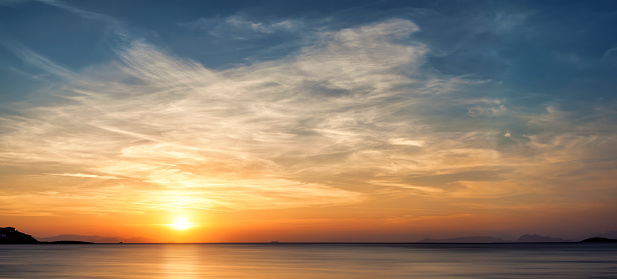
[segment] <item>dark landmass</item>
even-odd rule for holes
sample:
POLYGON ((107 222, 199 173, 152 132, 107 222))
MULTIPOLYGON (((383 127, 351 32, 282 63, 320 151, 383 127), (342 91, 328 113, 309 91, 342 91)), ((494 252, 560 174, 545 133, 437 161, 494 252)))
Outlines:
POLYGON ((61 241, 43 242, 39 242, 39 244, 95 244, 92 242, 76 241, 64 240, 66 241, 61 241))
POLYGON ((525 234, 520 237, 515 241, 518 242, 527 242, 525 243, 540 242, 546 243, 549 242, 568 242, 568 241, 561 238, 556 238, 544 236, 533 234, 534 235, 525 234))
POLYGON ((13 227, 0 227, 0 244, 82 244, 105 243, 151 243, 155 242, 147 238, 135 237, 131 238, 109 237, 94 236, 72 235, 60 235, 52 237, 40 238, 40 241, 30 235, 20 232, 13 227))
POLYGON ((579 242, 617 242, 617 239, 612 239, 601 237, 594 237, 586 239, 585 239, 579 242))
POLYGON ((599 237, 611 239, 617 239, 617 231, 613 230, 610 230, 605 232, 599 233, 595 233, 577 237, 578 238, 575 238, 576 241, 580 241, 585 240, 591 238, 599 237))
POLYGON ((18 231, 13 227, 0 227, 0 244, 35 244, 40 242, 30 235, 18 231))
POLYGON ((437 239, 425 238, 418 243, 505 243, 510 242, 499 238, 488 236, 474 236, 470 237, 462 237, 442 239, 437 239))
POLYGON ((76 241, 94 243, 151 243, 156 242, 150 239, 141 237, 126 238, 116 237, 107 237, 95 235, 91 236, 85 235, 80 235, 64 234, 60 235, 51 237, 39 238, 40 241, 52 242, 63 241, 76 241))

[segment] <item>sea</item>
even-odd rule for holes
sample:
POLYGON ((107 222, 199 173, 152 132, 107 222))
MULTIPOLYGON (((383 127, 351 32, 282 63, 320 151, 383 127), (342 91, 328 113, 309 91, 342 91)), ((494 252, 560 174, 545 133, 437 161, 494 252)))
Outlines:
POLYGON ((58 244, 0 245, 0 278, 43 278, 48 279, 121 278, 125 279, 148 278, 288 278, 292 279, 311 278, 617 278, 617 243, 472 244, 306 244, 276 243, 270 244, 58 244))

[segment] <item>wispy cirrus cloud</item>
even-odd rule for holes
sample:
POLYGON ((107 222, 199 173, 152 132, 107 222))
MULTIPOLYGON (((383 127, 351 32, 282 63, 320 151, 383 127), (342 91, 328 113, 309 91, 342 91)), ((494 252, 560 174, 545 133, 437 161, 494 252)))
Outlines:
POLYGON ((178 26, 184 27, 191 30, 204 31, 211 35, 218 37, 222 36, 236 38, 234 39, 244 40, 258 36, 267 35, 279 32, 290 32, 299 31, 304 25, 301 21, 288 19, 268 22, 253 21, 249 19, 243 14, 236 14, 222 18, 200 18, 196 20, 188 22, 178 23, 178 26))
MULTIPOLYGON (((106 23, 110 27, 117 31, 121 29, 122 23, 118 20, 113 17, 102 14, 89 11, 83 9, 77 8, 68 4, 67 2, 59 0, 36 0, 36 1, 52 6, 62 9, 75 14, 83 18, 102 21, 106 23)), ((119 33, 116 35, 124 35, 119 33)))
POLYGON ((17 41, 5 38, 0 44, 3 47, 9 50, 17 56, 23 61, 27 64, 31 66, 39 69, 47 73, 63 79, 70 79, 76 75, 70 70, 47 58, 34 51, 28 47, 22 44, 17 41))
POLYGON ((112 176, 103 176, 91 174, 77 173, 62 173, 54 174, 56 173, 52 173, 48 175, 52 175, 62 176, 75 177, 90 178, 107 179, 119 179, 118 177, 112 176))
MULTIPOLYGON (((601 187, 616 174, 606 166, 613 162, 611 148, 617 139, 610 121, 572 122, 572 116, 552 107, 540 114, 517 109, 502 98, 490 97, 496 85, 491 81, 442 74, 426 67, 426 58, 432 49, 412 36, 421 29, 409 20, 394 19, 362 26, 317 34, 313 43, 291 56, 222 70, 209 69, 192 60, 172 55, 143 40, 133 39, 116 49, 118 60, 105 65, 94 66, 61 82, 62 89, 72 92, 55 104, 26 105, 19 116, 3 116, 0 155, 1 164, 10 165, 44 162, 66 166, 67 172, 51 175, 116 181, 122 188, 122 198, 114 197, 142 209, 162 207, 226 210, 263 209, 350 204, 369 200, 373 194, 393 192, 451 200, 480 198, 495 199, 531 193, 556 196, 566 200, 579 190, 572 182, 596 177, 594 186, 601 187), (582 160, 594 160, 595 170, 577 165, 582 160)), ((227 19, 214 25, 265 33, 291 28, 278 23, 262 24, 239 18, 227 19)), ((64 72, 50 63, 38 63, 52 72, 64 72)), ((190 28, 199 28, 210 23, 197 22, 190 28)))

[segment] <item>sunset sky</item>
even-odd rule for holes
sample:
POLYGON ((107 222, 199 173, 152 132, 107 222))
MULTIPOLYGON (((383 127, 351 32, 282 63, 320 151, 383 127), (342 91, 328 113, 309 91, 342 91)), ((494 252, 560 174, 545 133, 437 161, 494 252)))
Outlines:
POLYGON ((479 235, 513 238, 530 233, 569 238, 617 229, 617 1, 143 1, 1 0, 0 5, 0 226, 11 226, 37 237, 71 234, 150 238, 159 242, 298 241, 417 241, 421 239, 479 235))

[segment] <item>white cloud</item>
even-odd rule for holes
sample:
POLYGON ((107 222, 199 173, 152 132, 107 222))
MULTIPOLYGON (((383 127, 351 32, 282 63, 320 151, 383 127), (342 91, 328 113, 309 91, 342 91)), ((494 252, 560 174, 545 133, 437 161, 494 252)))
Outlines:
MULTIPOLYGON (((534 132, 527 141, 505 148, 498 141, 510 125, 527 125, 543 130, 549 125, 583 129, 583 125, 572 125, 554 108, 543 116, 515 112, 496 99, 473 97, 471 93, 490 82, 442 75, 423 67, 430 46, 409 39, 419 29, 414 23, 404 20, 391 20, 380 23, 321 34, 313 44, 288 57, 219 71, 206 68, 194 61, 173 56, 146 42, 137 40, 117 50, 119 61, 90 69, 58 85, 74 93, 62 102, 39 106, 25 104, 20 116, 3 116, 0 161, 6 165, 54 163, 72 169, 66 172, 54 172, 56 176, 72 176, 112 181, 116 177, 132 180, 131 186, 121 185, 126 196, 113 198, 131 203, 137 210, 161 206, 217 210, 259 209, 344 204, 363 201, 383 187, 414 191, 422 195, 445 196, 453 190, 461 196, 470 196, 492 185, 519 185, 511 181, 528 182, 526 176, 538 177, 538 168, 544 164, 562 163, 581 157, 559 153, 557 148, 584 150, 589 155, 614 143, 615 135, 598 135, 596 129, 567 133, 551 128, 549 133, 534 132), (501 116, 503 122, 486 123, 484 118, 476 116, 501 116), (485 177, 468 175, 479 170, 485 177)), ((531 192, 538 182, 509 191, 493 190, 490 197, 531 192)), ((238 25, 263 33, 280 27, 240 21, 238 25)))
POLYGON ((497 105, 487 106, 476 106, 469 108, 468 109, 468 115, 472 117, 484 116, 488 116, 489 117, 503 115, 507 113, 507 109, 504 105, 500 104, 495 104, 497 105))
POLYGON ((57 174, 53 173, 48 174, 51 175, 63 176, 74 177, 90 178, 105 179, 119 179, 118 177, 112 176, 103 176, 90 174, 78 173, 59 173, 57 174))
POLYGON ((609 49, 604 52, 603 57, 607 57, 612 56, 616 53, 617 53, 617 46, 615 46, 609 49))
POLYGON ((223 18, 200 18, 191 22, 181 23, 177 25, 193 30, 200 30, 205 31, 210 34, 217 37, 231 37, 242 40, 250 38, 255 36, 272 34, 278 32, 290 32, 297 31, 302 25, 301 21, 288 19, 269 22, 264 22, 252 21, 242 14, 237 14, 223 18))
POLYGON ((489 27, 493 28, 496 33, 503 33, 511 30, 521 26, 534 12, 528 11, 527 12, 511 13, 507 13, 501 12, 494 15, 492 19, 492 23, 489 27))
POLYGON ((389 140, 390 143, 396 145, 405 145, 422 147, 424 145, 424 141, 418 140, 414 140, 402 138, 394 138, 389 140))
POLYGON ((73 72, 66 68, 58 64, 35 52, 26 46, 18 42, 10 40, 11 39, 4 38, 0 44, 11 51, 26 63, 31 66, 37 68, 55 76, 60 78, 69 79, 75 76, 73 72))

